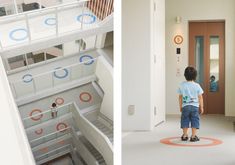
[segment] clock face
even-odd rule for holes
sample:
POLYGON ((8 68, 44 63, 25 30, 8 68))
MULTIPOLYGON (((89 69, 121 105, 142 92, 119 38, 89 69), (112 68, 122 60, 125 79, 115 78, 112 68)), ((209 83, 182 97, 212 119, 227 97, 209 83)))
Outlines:
POLYGON ((174 38, 175 45, 176 44, 181 44, 183 41, 183 37, 180 35, 176 35, 174 38))

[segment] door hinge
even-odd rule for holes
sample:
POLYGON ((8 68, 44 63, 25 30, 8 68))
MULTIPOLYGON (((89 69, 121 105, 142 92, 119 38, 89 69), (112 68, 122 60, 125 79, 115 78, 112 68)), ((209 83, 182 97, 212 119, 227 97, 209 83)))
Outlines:
POLYGON ((154 114, 156 117, 157 113, 156 106, 154 106, 154 114))

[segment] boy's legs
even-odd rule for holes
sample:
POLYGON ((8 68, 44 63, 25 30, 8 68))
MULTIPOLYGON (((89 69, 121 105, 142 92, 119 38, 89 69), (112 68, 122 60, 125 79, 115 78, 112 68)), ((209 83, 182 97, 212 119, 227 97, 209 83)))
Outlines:
POLYGON ((188 128, 183 128, 183 136, 188 136, 188 132, 187 134, 188 131, 188 128))
POLYGON ((190 112, 188 108, 188 106, 184 106, 186 107, 183 107, 181 117, 181 127, 183 130, 183 137, 188 137, 188 132, 187 134, 189 126, 190 118, 189 119, 190 112))
POLYGON ((192 128, 192 137, 195 137, 197 132, 197 128, 192 128))
POLYGON ((196 107, 192 106, 191 113, 191 122, 192 132, 192 136, 190 140, 191 141, 199 141, 199 139, 196 135, 197 133, 197 129, 199 129, 200 125, 200 118, 199 111, 198 107, 196 107))

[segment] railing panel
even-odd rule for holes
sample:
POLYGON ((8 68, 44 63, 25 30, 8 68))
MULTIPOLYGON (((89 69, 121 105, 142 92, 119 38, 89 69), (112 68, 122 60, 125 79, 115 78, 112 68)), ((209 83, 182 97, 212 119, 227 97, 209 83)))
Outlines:
POLYGON ((75 80, 83 77, 83 65, 75 65, 77 66, 72 66, 71 69, 71 80, 75 80))
MULTIPOLYGON (((0 23, 1 24, 0 28, 0 32, 1 36, 0 39, 2 47, 6 47, 16 45, 16 44, 29 42, 29 39, 28 35, 29 31, 27 27, 27 25, 25 19, 20 20, 12 21, 8 23, 0 23)), ((24 18, 24 16, 20 16, 23 18, 24 18)))
POLYGON ((90 58, 84 60, 77 64, 78 63, 69 66, 63 67, 58 67, 48 72, 40 74, 34 76, 31 74, 25 74, 19 81, 11 82, 12 89, 13 89, 16 95, 15 97, 17 98, 28 95, 38 93, 36 92, 41 92, 50 88, 54 88, 56 86, 71 82, 73 80, 78 80, 85 77, 95 74, 96 64, 97 59, 90 59, 90 58))
MULTIPOLYGON (((64 155, 64 153, 69 152, 73 149, 72 148, 70 144, 60 147, 56 148, 55 149, 45 153, 46 154, 42 154, 40 155, 35 157, 35 158, 37 162, 40 161, 41 161, 47 158, 58 155, 59 156, 61 156, 62 152, 64 155)), ((46 149, 45 150, 46 152, 46 149)))
POLYGON ((80 3, 76 5, 70 5, 62 7, 58 7, 57 9, 58 13, 58 33, 64 33, 73 31, 81 29, 81 24, 77 19, 77 18, 82 12, 83 3, 80 3))
MULTIPOLYGON (((45 111, 44 112, 33 115, 29 117, 27 117, 23 119, 22 118, 23 122, 23 123, 25 127, 26 128, 33 127, 31 126, 37 125, 41 123, 45 122, 53 118, 51 114, 51 110, 50 109, 45 111)), ((71 112, 70 109, 70 105, 71 103, 67 104, 66 104, 57 108, 57 117, 58 117, 62 116, 71 112)))
POLYGON ((32 93, 34 93, 34 85, 32 79, 31 81, 29 80, 25 80, 27 81, 23 81, 17 82, 13 84, 14 86, 15 92, 16 90, 16 95, 19 96, 24 96, 28 95, 32 93))
POLYGON ((52 73, 50 77, 50 74, 45 74, 47 75, 43 75, 36 77, 34 77, 35 84, 36 88, 36 91, 40 91, 50 88, 54 87, 53 86, 53 82, 52 78, 53 80, 53 76, 52 73))
POLYGON ((54 132, 38 138, 30 141, 30 144, 32 148, 37 146, 41 144, 43 144, 51 140, 54 140, 59 138, 67 134, 70 134, 71 133, 70 128, 69 126, 68 128, 66 128, 62 130, 54 132))
POLYGON ((35 40, 49 37, 54 36, 56 36, 56 21, 55 17, 56 17, 55 9, 51 9, 40 13, 40 16, 39 14, 35 15, 34 13, 30 14, 28 14, 29 27, 30 29, 31 40, 35 40))
POLYGON ((38 0, 38 3, 35 3, 35 9, 30 10, 26 10, 28 4, 24 5, 26 13, 19 10, 19 14, 15 15, 7 16, 0 20, 0 32, 1 36, 0 41, 0 49, 2 48, 14 46, 18 44, 25 43, 30 43, 37 40, 50 37, 57 36, 64 33, 87 29, 98 27, 98 23, 104 19, 113 12, 113 0, 93 0, 73 1, 66 1, 69 3, 52 3, 52 5, 48 4, 48 5, 53 7, 43 7, 50 1, 38 0), (55 7, 54 5, 59 5, 55 7), (39 8, 37 11, 36 9, 39 8))

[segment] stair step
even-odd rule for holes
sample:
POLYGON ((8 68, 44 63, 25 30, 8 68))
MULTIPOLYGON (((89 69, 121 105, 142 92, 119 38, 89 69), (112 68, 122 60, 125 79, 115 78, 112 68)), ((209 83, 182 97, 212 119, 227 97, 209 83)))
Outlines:
POLYGON ((106 126, 101 122, 98 120, 96 120, 91 123, 95 126, 108 137, 111 142, 113 143, 113 132, 106 126))
POLYGON ((103 157, 96 149, 84 136, 79 136, 80 141, 86 146, 89 151, 95 158, 99 163, 100 164, 106 165, 105 161, 103 157))

